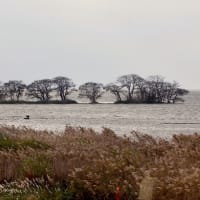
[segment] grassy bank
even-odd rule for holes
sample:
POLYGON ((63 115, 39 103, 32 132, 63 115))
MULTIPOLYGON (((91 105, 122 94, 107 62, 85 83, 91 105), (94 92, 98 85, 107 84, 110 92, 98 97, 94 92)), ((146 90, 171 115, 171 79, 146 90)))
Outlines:
POLYGON ((23 200, 68 199, 88 200, 93 199, 115 199, 116 193, 116 188, 120 186, 120 199, 125 200, 131 199, 132 200, 142 199, 147 200, 183 200, 200 199, 200 135, 176 135, 169 141, 162 139, 156 139, 148 135, 139 134, 134 132, 131 137, 118 137, 110 129, 104 129, 101 134, 97 133, 93 130, 89 129, 67 127, 64 133, 57 135, 44 131, 36 131, 28 128, 0 127, 0 200, 16 199, 23 200))

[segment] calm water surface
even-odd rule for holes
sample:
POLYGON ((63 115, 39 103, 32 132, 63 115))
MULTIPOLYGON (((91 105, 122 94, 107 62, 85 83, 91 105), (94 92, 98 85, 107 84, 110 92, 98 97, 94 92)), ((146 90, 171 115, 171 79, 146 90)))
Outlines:
POLYGON ((180 104, 146 105, 123 105, 105 104, 91 105, 87 104, 69 105, 0 105, 0 124, 23 126, 27 126, 38 129, 44 129, 62 131, 66 125, 88 127, 94 128, 99 131, 103 127, 107 127, 113 129, 119 134, 127 134, 134 130, 158 136, 168 137, 169 136, 176 133, 192 133, 196 132, 200 133, 200 92, 192 92, 185 98, 185 102, 180 104), (30 115, 31 119, 29 120, 24 120, 25 115, 30 115))

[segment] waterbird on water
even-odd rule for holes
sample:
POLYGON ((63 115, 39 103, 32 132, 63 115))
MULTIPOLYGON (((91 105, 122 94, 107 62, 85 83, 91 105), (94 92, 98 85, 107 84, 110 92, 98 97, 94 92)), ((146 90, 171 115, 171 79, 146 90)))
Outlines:
POLYGON ((30 118, 30 116, 29 115, 25 115, 27 116, 23 119, 29 120, 30 118))

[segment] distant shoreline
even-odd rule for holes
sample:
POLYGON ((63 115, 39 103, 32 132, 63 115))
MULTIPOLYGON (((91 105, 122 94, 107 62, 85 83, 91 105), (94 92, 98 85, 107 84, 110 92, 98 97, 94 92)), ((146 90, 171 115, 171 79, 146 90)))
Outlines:
POLYGON ((78 104, 78 102, 73 100, 70 100, 63 102, 55 100, 46 102, 36 101, 4 101, 0 102, 0 104, 43 104, 41 105, 50 104, 78 104))
POLYGON ((107 102, 99 102, 95 103, 83 102, 78 102, 73 100, 69 100, 64 102, 55 100, 51 100, 53 101, 44 102, 38 101, 1 101, 0 104, 5 105, 23 105, 23 104, 26 105, 26 104, 33 105, 37 104, 38 105, 48 105, 57 104, 61 105, 72 104, 84 104, 95 105, 106 104, 110 104, 119 105, 117 104, 123 105, 121 104, 128 105, 139 104, 148 105, 152 104, 154 105, 159 104, 157 105, 164 104, 162 105, 169 104, 176 104, 185 103, 183 102, 168 103, 166 102, 159 103, 153 102, 144 102, 132 101, 134 102, 125 101, 107 102))

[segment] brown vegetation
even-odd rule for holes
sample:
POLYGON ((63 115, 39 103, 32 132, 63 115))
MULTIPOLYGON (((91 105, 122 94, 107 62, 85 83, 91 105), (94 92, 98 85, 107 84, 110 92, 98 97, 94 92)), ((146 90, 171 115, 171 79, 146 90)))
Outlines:
POLYGON ((58 135, 45 131, 36 131, 28 128, 0 127, 0 199, 84 199, 115 199, 116 192, 116 188, 120 187, 120 199, 131 200, 137 199, 152 200, 183 200, 200 199, 200 135, 196 134, 190 135, 176 135, 170 140, 161 139, 133 132, 130 137, 117 137, 112 130, 104 128, 101 134, 91 129, 77 128, 67 127, 64 133, 58 135))

